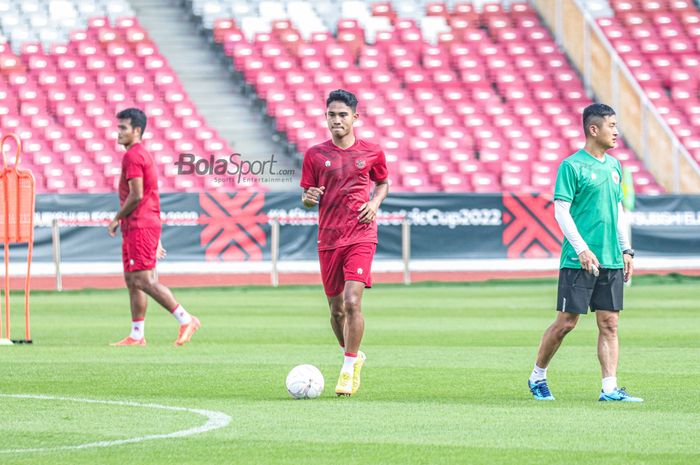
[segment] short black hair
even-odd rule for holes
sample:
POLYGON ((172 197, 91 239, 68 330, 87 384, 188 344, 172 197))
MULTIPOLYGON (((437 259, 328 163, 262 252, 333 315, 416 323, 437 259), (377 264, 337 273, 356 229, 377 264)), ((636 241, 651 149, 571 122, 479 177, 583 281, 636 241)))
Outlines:
POLYGON ((349 107, 355 112, 358 105, 358 101, 355 95, 352 93, 343 89, 338 89, 331 92, 328 97, 326 103, 327 108, 332 102, 337 101, 341 102, 345 104, 349 107))
POLYGON ((583 121, 584 135, 587 136, 589 135, 588 128, 592 123, 598 125, 597 119, 604 119, 605 117, 612 116, 616 114, 612 107, 601 103, 595 103, 588 106, 584 109, 582 119, 583 121))
POLYGON ((141 128, 141 137, 144 134, 147 122, 147 118, 145 114, 142 110, 135 108, 128 108, 121 111, 116 115, 117 119, 126 119, 130 120, 131 128, 141 128))

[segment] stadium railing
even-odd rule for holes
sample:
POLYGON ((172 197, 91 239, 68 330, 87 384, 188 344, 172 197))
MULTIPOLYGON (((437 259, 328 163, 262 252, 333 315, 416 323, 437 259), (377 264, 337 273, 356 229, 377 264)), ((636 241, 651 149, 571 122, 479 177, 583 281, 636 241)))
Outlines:
POLYGON ((611 102, 621 118, 620 125, 627 141, 641 157, 658 182, 671 192, 700 192, 700 167, 664 120, 595 21, 578 0, 532 0, 544 20, 552 30, 556 39, 582 73, 585 85, 594 91, 601 101, 611 102))

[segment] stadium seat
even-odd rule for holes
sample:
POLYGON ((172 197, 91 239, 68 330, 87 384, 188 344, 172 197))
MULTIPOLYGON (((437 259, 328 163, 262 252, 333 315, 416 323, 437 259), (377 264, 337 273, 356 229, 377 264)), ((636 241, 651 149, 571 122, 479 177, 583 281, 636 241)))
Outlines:
MULTIPOLYGON (((639 40, 639 53, 625 54, 625 58, 634 75, 662 115, 687 148, 692 141, 683 139, 693 132, 693 125, 688 121, 693 119, 692 108, 698 101, 699 84, 697 79, 700 61, 697 56, 699 44, 696 39, 700 33, 698 26, 700 22, 700 13, 691 2, 668 2, 664 1, 648 2, 616 1, 612 5, 615 16, 610 19, 599 19, 603 31, 611 41, 628 41, 632 39, 639 40)), ((650 191, 656 191, 652 183, 643 181, 641 187, 650 186, 650 191)))
MULTIPOLYGON (((42 179, 37 184, 38 192, 113 192, 114 171, 97 172, 96 166, 120 168, 115 163, 120 157, 115 149, 114 114, 126 104, 138 104, 146 110, 151 130, 146 132, 146 140, 166 128, 186 134, 195 147, 229 151, 229 147, 198 116, 178 80, 134 17, 130 6, 122 0, 111 0, 98 4, 76 0, 53 0, 49 2, 27 2, 20 4, 17 10, 2 16, 3 27, 12 24, 29 24, 36 31, 19 31, 11 37, 18 56, 4 45, 0 45, 0 73, 7 77, 7 84, 0 80, 0 116, 3 129, 15 128, 25 140, 24 148, 32 166, 50 166, 56 169, 36 173, 42 179), (188 128, 195 123, 200 130, 193 135, 188 128), (67 45, 55 43, 62 37, 69 37, 67 45), (132 101, 131 90, 139 89, 132 101)), ((168 189, 188 188, 172 183, 168 189)), ((162 150, 172 151, 173 147, 163 145, 162 150)))
MULTIPOLYGON (((379 141, 386 147, 388 162, 400 172, 391 189, 401 190, 472 190, 480 192, 521 189, 550 191, 555 174, 550 168, 579 146, 582 135, 579 127, 580 110, 590 102, 580 80, 528 3, 494 2, 379 2, 346 1, 338 3, 336 11, 317 2, 296 1, 287 3, 286 18, 279 13, 285 10, 272 2, 256 2, 257 13, 213 18, 211 35, 266 104, 266 111, 300 153, 314 140, 326 138, 319 101, 340 82, 359 96, 363 117, 356 132, 379 141), (511 172, 513 163, 531 164, 540 168, 511 172), (332 35, 327 27, 314 27, 316 21, 333 26, 338 32, 332 35), (288 35, 293 46, 284 47, 280 31, 288 35), (280 103, 294 101, 293 109, 280 103), (254 18, 243 24, 242 17, 254 18)), ((682 57, 692 57, 682 43, 667 44, 647 15, 662 23, 675 14, 653 7, 637 13, 638 2, 630 2, 622 21, 610 21, 604 29, 622 43, 628 58, 641 62, 653 56, 668 74, 663 76, 679 88, 692 82, 693 72, 683 73, 682 57), (634 36, 626 36, 627 28, 637 28, 634 36)), ((670 100, 687 103, 687 91, 678 90, 670 100)), ((219 3, 221 15, 229 11, 224 0, 210 0, 219 3)), ((648 85, 654 85, 656 76, 649 74, 648 85)), ((688 117, 683 121, 693 128, 688 117)))

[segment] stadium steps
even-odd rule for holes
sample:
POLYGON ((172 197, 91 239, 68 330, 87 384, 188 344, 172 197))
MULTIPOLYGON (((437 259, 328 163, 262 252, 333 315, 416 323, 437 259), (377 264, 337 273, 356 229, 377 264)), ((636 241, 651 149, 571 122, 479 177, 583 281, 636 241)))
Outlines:
MULTIPOLYGON (((240 85, 234 82, 225 67, 203 37, 199 33, 195 24, 189 21, 188 13, 171 0, 129 0, 138 18, 180 79, 191 99, 207 122, 246 160, 268 160, 271 154, 276 154, 277 168, 295 168, 295 161, 285 154, 284 145, 276 143, 277 137, 263 119, 260 111, 253 107, 254 102, 242 92, 240 85)), ((266 186, 271 190, 289 190, 289 184, 270 183, 266 186)))

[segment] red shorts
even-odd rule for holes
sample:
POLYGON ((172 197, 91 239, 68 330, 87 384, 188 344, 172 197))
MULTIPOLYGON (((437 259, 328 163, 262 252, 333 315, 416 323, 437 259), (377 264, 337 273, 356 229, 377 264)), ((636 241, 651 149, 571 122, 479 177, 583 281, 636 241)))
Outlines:
POLYGON ((324 290, 327 296, 336 296, 343 292, 346 281, 358 281, 364 283, 367 288, 371 287, 371 267, 376 247, 376 243, 358 243, 334 249, 319 251, 319 259, 324 290))
POLYGON ((123 232, 122 254, 124 271, 130 272, 154 269, 156 265, 156 254, 161 232, 161 228, 144 228, 140 229, 130 229, 123 232))

